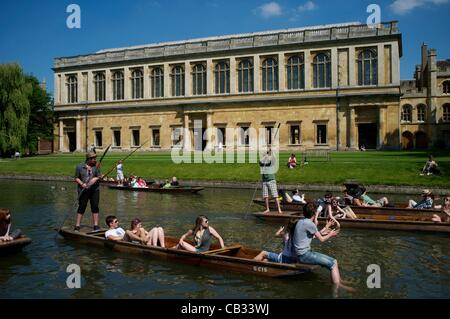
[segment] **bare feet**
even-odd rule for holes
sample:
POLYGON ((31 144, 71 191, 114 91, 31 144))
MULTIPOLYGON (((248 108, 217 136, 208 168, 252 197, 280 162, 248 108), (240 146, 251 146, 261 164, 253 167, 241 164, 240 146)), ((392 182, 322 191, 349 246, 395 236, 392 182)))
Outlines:
POLYGON ((264 210, 266 211, 262 212, 264 214, 270 213, 270 210, 264 210))
POLYGON ((279 214, 283 214, 283 213, 280 209, 278 212, 279 214))

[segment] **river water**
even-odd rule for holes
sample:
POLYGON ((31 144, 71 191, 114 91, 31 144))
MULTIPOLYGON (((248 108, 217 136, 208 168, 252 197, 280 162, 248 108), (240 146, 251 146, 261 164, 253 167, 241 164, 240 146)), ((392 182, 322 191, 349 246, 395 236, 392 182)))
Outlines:
MULTIPOLYGON (((167 262, 138 255, 124 255, 99 248, 70 243, 56 234, 55 228, 68 216, 67 225, 73 223, 76 197, 75 184, 59 182, 3 181, 4 186, 0 194, 0 207, 9 208, 12 212, 14 228, 19 228, 34 241, 20 253, 6 257, 0 257, 0 298, 228 298, 334 298, 328 270, 321 268, 311 273, 294 278, 274 279, 167 262), (66 280, 69 275, 66 271, 68 264, 78 264, 81 269, 81 289, 67 289, 66 280)), ((357 292, 340 291, 339 298, 447 298, 450 294, 450 236, 441 234, 425 234, 410 232, 344 229, 337 237, 325 243, 313 241, 313 249, 338 258, 342 276, 357 292), (367 279, 369 275, 366 268, 371 264, 378 264, 381 270, 381 288, 367 288, 367 279)), ((108 213, 116 215, 125 229, 133 217, 140 217, 147 228, 159 224, 163 226, 167 235, 180 236, 193 225, 197 215, 204 214, 208 216, 210 223, 224 238, 225 243, 238 243, 248 246, 278 252, 281 248, 281 242, 273 236, 278 227, 258 220, 248 213, 260 210, 258 206, 250 205, 253 190, 206 189, 197 195, 121 192, 102 187, 100 203, 102 222, 108 213)), ((84 224, 91 224, 91 216, 88 208, 84 218, 84 224)), ((405 201, 407 197, 395 196, 394 201, 405 201)), ((313 197, 319 194, 309 193, 307 197, 313 197)))

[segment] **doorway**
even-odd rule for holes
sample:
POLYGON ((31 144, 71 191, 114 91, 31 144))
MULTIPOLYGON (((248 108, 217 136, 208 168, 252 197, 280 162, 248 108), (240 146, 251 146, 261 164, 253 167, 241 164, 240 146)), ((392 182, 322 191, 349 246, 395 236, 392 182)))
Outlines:
POLYGON ((74 131, 70 132, 67 132, 69 144, 69 150, 70 152, 74 152, 76 149, 76 132, 72 132, 74 131))
POLYGON ((360 148, 363 144, 364 145, 366 149, 376 149, 377 147, 377 143, 378 127, 377 123, 368 123, 366 124, 359 124, 358 127, 358 136, 359 146, 360 148))

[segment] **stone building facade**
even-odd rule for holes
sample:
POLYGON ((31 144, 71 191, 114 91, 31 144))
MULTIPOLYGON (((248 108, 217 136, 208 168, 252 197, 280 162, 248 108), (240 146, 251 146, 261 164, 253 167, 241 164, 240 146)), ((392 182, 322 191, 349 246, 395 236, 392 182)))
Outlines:
POLYGON ((438 147, 450 147, 450 60, 437 61, 437 53, 435 49, 428 49, 424 43, 421 48, 421 64, 416 66, 414 76, 414 80, 401 81, 401 90, 402 94, 400 103, 401 105, 401 147, 404 149, 438 147))
POLYGON ((395 21, 383 23, 377 28, 357 23, 350 23, 207 38, 107 50, 81 56, 56 58, 54 62, 54 96, 57 119, 55 126, 55 151, 85 151, 91 144, 99 148, 112 144, 114 150, 130 150, 146 141, 143 150, 169 150, 179 142, 200 149, 209 142, 212 147, 232 145, 247 148, 250 127, 265 132, 266 143, 271 144, 270 140, 279 125, 280 149, 293 151, 313 148, 356 149, 363 144, 368 148, 393 149, 400 147, 403 125, 400 120, 400 59, 402 55, 401 34, 395 21), (190 130, 192 137, 183 139, 182 128, 190 130), (194 143, 203 133, 206 139, 205 143, 194 143), (201 129, 194 128, 195 122, 203 124, 201 129))

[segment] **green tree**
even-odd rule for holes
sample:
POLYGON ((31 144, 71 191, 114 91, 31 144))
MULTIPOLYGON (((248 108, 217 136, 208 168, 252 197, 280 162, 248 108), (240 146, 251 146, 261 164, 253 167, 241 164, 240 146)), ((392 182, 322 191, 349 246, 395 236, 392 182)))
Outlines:
POLYGON ((31 153, 36 153, 37 151, 38 139, 53 139, 53 109, 50 95, 41 87, 37 78, 33 76, 26 76, 27 82, 31 84, 32 92, 29 98, 30 108, 30 115, 27 133, 26 146, 31 153))
POLYGON ((0 151, 2 154, 16 150, 23 151, 26 144, 27 134, 30 112, 30 107, 29 98, 32 92, 32 85, 26 79, 19 64, 2 64, 0 67, 0 151))

